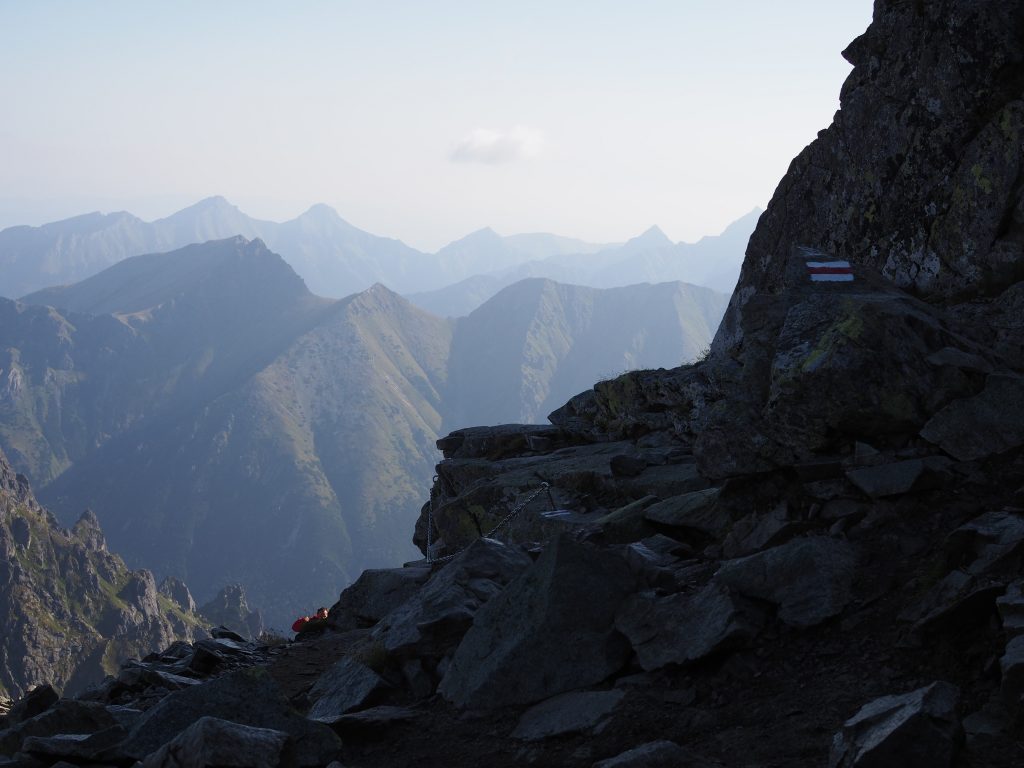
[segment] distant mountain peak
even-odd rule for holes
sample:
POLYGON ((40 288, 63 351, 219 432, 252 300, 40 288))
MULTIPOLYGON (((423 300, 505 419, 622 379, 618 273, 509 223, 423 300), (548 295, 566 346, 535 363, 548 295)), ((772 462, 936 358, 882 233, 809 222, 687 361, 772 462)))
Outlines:
POLYGON ((501 236, 494 230, 490 227, 484 227, 468 234, 462 238, 456 241, 451 245, 460 244, 466 244, 470 243, 477 244, 488 242, 502 241, 501 236))
POLYGON ((340 216, 334 208, 324 203, 316 203, 309 207, 299 218, 323 220, 341 220, 340 216))
POLYGON ((650 227, 638 236, 631 239, 625 244, 628 246, 642 246, 648 248, 652 248, 672 246, 672 242, 659 227, 655 225, 650 227))
POLYGON ((174 216, 178 216, 189 213, 212 213, 232 211, 238 211, 239 209, 222 196, 217 195, 204 198, 196 203, 177 212, 174 216))

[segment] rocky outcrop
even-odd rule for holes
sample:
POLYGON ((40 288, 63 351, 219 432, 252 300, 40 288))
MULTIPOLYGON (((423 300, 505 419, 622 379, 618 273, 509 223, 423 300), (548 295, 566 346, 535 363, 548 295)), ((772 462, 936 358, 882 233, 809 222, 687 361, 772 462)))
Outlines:
MULTIPOLYGON (((241 585, 235 584, 226 586, 209 602, 199 608, 198 613, 211 624, 225 627, 249 639, 257 639, 264 631, 263 619, 259 610, 253 610, 249 607, 244 589, 241 585)), ((186 588, 182 594, 179 586, 177 590, 179 597, 189 600, 191 596, 186 588)))
POLYGON ((105 539, 94 514, 87 510, 71 530, 62 529, 45 509, 38 506, 24 477, 13 473, 4 456, 0 453, 0 621, 5 629, 0 640, 0 688, 16 698, 38 684, 49 683, 69 691, 80 690, 117 670, 120 663, 133 656, 140 657, 177 639, 193 639, 204 625, 196 615, 160 594, 150 571, 129 571, 121 559, 107 551, 105 539))

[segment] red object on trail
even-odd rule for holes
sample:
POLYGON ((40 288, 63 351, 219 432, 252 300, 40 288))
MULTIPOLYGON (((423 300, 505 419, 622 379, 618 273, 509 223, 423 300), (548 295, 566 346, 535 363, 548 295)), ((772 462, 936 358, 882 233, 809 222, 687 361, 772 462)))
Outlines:
POLYGON ((297 633, 300 632, 311 619, 311 617, 305 616, 301 617, 294 622, 292 626, 292 631, 297 633))

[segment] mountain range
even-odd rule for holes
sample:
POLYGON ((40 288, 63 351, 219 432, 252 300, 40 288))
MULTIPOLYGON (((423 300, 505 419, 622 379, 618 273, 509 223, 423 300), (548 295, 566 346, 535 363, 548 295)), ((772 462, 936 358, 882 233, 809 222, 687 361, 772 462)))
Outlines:
POLYGON ((598 377, 641 365, 671 365, 696 356, 708 343, 727 302, 723 293, 676 283, 598 291, 534 278, 510 286, 465 318, 450 320, 428 314, 380 284, 339 301, 314 296, 290 267, 261 241, 238 236, 165 253, 131 257, 73 286, 41 290, 18 302, 0 299, 0 447, 37 487, 40 499, 63 520, 72 520, 85 506, 95 510, 112 545, 132 563, 186 580, 202 602, 226 583, 241 583, 272 625, 283 627, 293 614, 327 602, 363 568, 392 564, 415 555, 408 536, 437 459, 435 442, 444 430, 479 419, 536 421, 598 377))
POLYGON ((36 227, 18 226, 0 230, 0 296, 15 298, 52 286, 77 283, 131 256, 171 250, 198 243, 235 236, 262 239, 271 250, 281 255, 315 294, 339 299, 379 283, 398 293, 420 295, 464 281, 470 282, 445 294, 420 296, 412 301, 441 316, 463 316, 505 286, 530 275, 594 287, 614 287, 643 282, 683 281, 729 292, 738 274, 744 245, 754 225, 757 211, 742 218, 717 238, 705 238, 695 244, 673 244, 656 228, 622 245, 600 245, 544 233, 501 236, 489 229, 481 229, 431 254, 418 251, 397 240, 369 234, 346 222, 332 208, 319 203, 294 219, 279 223, 249 217, 222 197, 211 197, 165 218, 148 223, 126 212, 88 214, 36 227))

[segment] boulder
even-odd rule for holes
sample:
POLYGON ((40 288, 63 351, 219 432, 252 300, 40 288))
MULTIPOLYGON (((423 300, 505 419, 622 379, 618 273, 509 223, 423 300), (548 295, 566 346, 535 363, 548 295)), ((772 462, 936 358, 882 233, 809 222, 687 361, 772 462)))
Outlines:
POLYGON ((330 725, 334 731, 341 734, 343 738, 353 737, 364 738, 390 734, 395 727, 415 720, 422 714, 416 710, 406 707, 381 705, 341 716, 331 721, 330 725))
POLYGON ((37 716, 57 703, 59 696, 53 687, 47 683, 35 687, 27 693, 19 700, 13 703, 7 715, 9 726, 19 723, 37 716))
POLYGON ((247 726, 219 718, 206 716, 201 718, 143 761, 142 768, 205 768, 212 765, 221 768, 277 768, 281 763, 281 757, 289 738, 289 734, 277 730, 247 726))
POLYGON ((309 699, 314 702, 308 714, 309 719, 330 723, 342 715, 364 707, 376 696, 390 687, 375 671, 352 657, 344 657, 321 675, 308 694, 309 699))
POLYGON ((666 740, 658 740, 646 743, 594 764, 592 768, 679 768, 683 766, 687 768, 703 768, 711 765, 707 762, 695 759, 692 754, 674 742, 666 740))
POLYGON ((919 636, 930 634, 959 625, 977 625, 985 620, 992 610, 997 597, 1002 594, 1005 588, 1002 584, 982 584, 973 576, 961 570, 954 570, 945 576, 927 592, 921 600, 906 608, 899 616, 899 620, 913 622, 912 631, 919 636))
POLYGON ((944 548, 951 559, 964 565, 970 574, 980 575, 994 568, 1007 559, 1018 556, 1024 551, 1024 515, 1012 510, 1000 510, 987 512, 950 533, 944 548))
POLYGON ((932 456, 852 469, 846 473, 847 478, 859 489, 872 498, 879 498, 941 487, 946 480, 951 462, 946 457, 932 456))
POLYGON ((492 539, 483 538, 478 540, 432 576, 426 584, 402 604, 390 612, 374 629, 374 635, 389 653, 408 656, 443 656, 455 647, 469 628, 478 609, 497 594, 532 562, 529 556, 519 549, 492 539))
POLYGON ((97 702, 83 702, 66 699, 61 699, 35 716, 18 722, 9 720, 7 730, 0 732, 0 754, 11 754, 19 750, 23 742, 30 737, 47 737, 59 734, 91 734, 116 726, 117 721, 104 705, 97 702))
POLYGON ((511 736, 516 739, 535 741, 566 734, 584 732, 599 732, 626 694, 621 690, 571 692, 559 695, 535 705, 522 714, 511 736))
POLYGON ((1011 639, 1024 634, 1024 580, 1018 580, 1008 585, 1005 594, 997 599, 996 603, 1002 622, 1003 629, 1007 637, 1011 639))
POLYGON ((732 522, 729 513, 717 505, 721 489, 714 487, 706 489, 677 495, 649 506, 644 513, 647 520, 660 524, 675 527, 692 529, 715 538, 722 536, 728 529, 732 522))
POLYGON ((604 540, 608 542, 624 543, 635 542, 653 535, 656 531, 645 518, 645 510, 658 501, 656 496, 649 495, 632 502, 597 519, 595 523, 600 525, 604 540))
POLYGON ((94 733, 63 733, 50 736, 29 736, 22 742, 21 751, 40 759, 49 761, 59 758, 64 758, 74 761, 90 761, 101 751, 112 747, 126 737, 127 733, 119 724, 94 733))
POLYGON ((847 542, 824 536, 811 536, 792 540, 784 544, 744 558, 726 561, 714 576, 716 584, 730 587, 745 596, 770 601, 778 606, 778 616, 787 625, 799 628, 813 626, 841 612, 850 600, 856 561, 853 549, 847 542))
POLYGON ((118 748, 119 754, 136 759, 143 759, 176 737, 197 720, 206 716, 223 719, 242 725, 282 731, 295 739, 294 761, 299 765, 318 765, 326 763, 338 750, 340 742, 328 726, 307 719, 297 714, 264 668, 251 668, 230 672, 207 683, 171 693, 145 712, 118 748))
POLYGON ((599 683, 623 666, 629 654, 629 642, 613 628, 614 617, 619 604, 634 586, 627 563, 615 553, 574 542, 564 535, 551 540, 537 561, 478 612, 469 631, 465 635, 442 679, 439 690, 445 698, 461 708, 485 709, 518 704, 529 704, 569 690, 599 683))
POLYGON ((789 520, 788 504, 781 502, 769 512, 748 514, 735 523, 722 543, 722 555, 730 559, 751 554, 771 545, 792 537, 806 528, 806 522, 789 520))
POLYGON ((939 768, 952 765, 962 733, 956 711, 960 696, 959 689, 951 684, 940 681, 906 694, 881 697, 867 704, 848 720, 834 737, 828 768, 887 768, 894 765, 903 768, 939 768))
POLYGON ((1004 653, 1000 660, 1000 667, 1002 675, 1000 693, 1005 703, 1015 711, 1019 710, 1024 699, 1024 634, 1013 638, 1008 642, 1004 653))
POLYGON ((751 602, 742 598, 732 590, 719 584, 710 584, 693 594, 677 594, 659 598, 649 594, 637 595, 626 600, 620 607, 615 620, 616 628, 629 639, 643 669, 652 670, 671 664, 683 664, 703 658, 717 651, 743 645, 755 636, 763 621, 763 615, 751 602))
POLYGON ((342 630, 373 626, 382 618, 414 595, 432 574, 429 563, 398 568, 365 570, 356 581, 342 592, 337 603, 330 609, 328 623, 342 630))
POLYGON ((981 459, 1024 445, 1024 377, 994 373, 987 377, 985 388, 975 396, 954 401, 939 411, 925 424, 920 433, 926 440, 938 445, 947 453, 962 461, 981 459))

